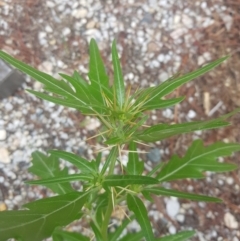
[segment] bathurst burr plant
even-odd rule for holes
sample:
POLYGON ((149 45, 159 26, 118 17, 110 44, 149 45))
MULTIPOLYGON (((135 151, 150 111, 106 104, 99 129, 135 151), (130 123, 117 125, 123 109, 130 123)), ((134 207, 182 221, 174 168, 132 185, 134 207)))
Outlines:
POLYGON ((92 115, 102 123, 98 135, 102 137, 103 143, 110 151, 104 163, 99 152, 95 160, 87 160, 75 154, 60 150, 50 150, 46 153, 37 151, 32 154, 32 164, 28 171, 38 176, 37 180, 27 181, 27 185, 42 185, 52 190, 57 195, 25 204, 20 211, 0 211, 0 241, 6 241, 11 238, 21 241, 40 241, 51 236, 54 241, 88 241, 92 240, 103 241, 159 241, 188 240, 194 235, 194 231, 183 231, 173 235, 156 237, 150 222, 144 200, 152 200, 151 195, 164 196, 172 196, 196 201, 213 202, 221 202, 219 198, 165 188, 163 183, 186 178, 203 178, 206 171, 217 172, 233 171, 237 165, 218 161, 219 157, 227 156, 240 150, 240 144, 217 142, 205 147, 202 140, 194 140, 182 158, 174 154, 167 162, 158 165, 150 171, 144 171, 144 163, 139 158, 137 147, 140 143, 152 143, 172 136, 199 130, 204 130, 229 126, 228 118, 237 113, 239 109, 212 120, 170 124, 162 123, 151 126, 147 125, 148 116, 146 111, 173 106, 183 101, 185 97, 171 98, 166 97, 177 88, 212 69, 227 59, 227 56, 217 60, 197 70, 179 77, 173 77, 156 86, 134 91, 129 87, 125 87, 115 40, 112 45, 113 82, 111 86, 96 43, 92 38, 90 46, 89 82, 84 80, 76 70, 71 76, 64 74, 59 74, 62 79, 56 79, 23 63, 4 52, 0 51, 0 58, 44 85, 43 92, 28 90, 28 92, 42 99, 61 105, 73 108, 85 115, 92 115), (77 219, 85 219, 91 232, 86 236, 80 233, 66 231, 65 227, 77 219), (121 208, 125 217, 120 226, 113 230, 109 229, 112 214, 116 208, 121 208), (60 169, 59 163, 60 159, 70 163, 79 169, 79 174, 68 174, 68 168, 60 169), (134 219, 140 224, 141 231, 133 233, 126 233, 127 226, 134 219), (128 151, 128 161, 126 165, 121 164, 121 155, 123 148, 128 151), (82 190, 75 190, 71 184, 72 181, 80 181, 82 190), (114 174, 117 166, 121 167, 118 174, 114 174))

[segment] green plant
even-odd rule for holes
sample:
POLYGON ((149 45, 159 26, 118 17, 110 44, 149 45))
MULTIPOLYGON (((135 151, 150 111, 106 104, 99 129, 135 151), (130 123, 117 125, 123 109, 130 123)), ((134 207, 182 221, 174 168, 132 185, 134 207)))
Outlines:
POLYGON ((0 57, 18 69, 32 77, 44 85, 44 92, 27 90, 32 94, 45 100, 79 110, 82 114, 95 116, 102 122, 102 129, 99 134, 110 152, 102 166, 101 153, 99 153, 95 160, 88 161, 72 153, 58 150, 50 150, 47 155, 37 151, 32 154, 32 165, 28 171, 38 176, 39 180, 26 182, 32 185, 42 185, 51 189, 57 195, 25 204, 22 210, 0 212, 0 241, 5 241, 11 237, 22 241, 39 241, 51 236, 54 241, 94 240, 101 241, 137 241, 141 240, 154 241, 163 241, 186 240, 194 235, 194 231, 184 231, 174 235, 156 238, 152 229, 143 200, 145 198, 152 201, 151 195, 170 196, 198 201, 215 202, 222 202, 217 198, 164 188, 161 183, 186 178, 203 178, 204 171, 222 172, 235 170, 237 166, 229 163, 218 162, 218 157, 226 156, 240 150, 240 144, 218 142, 205 147, 202 140, 195 140, 189 148, 184 157, 173 156, 168 162, 158 165, 149 172, 144 172, 144 163, 139 158, 137 150, 137 143, 146 143, 158 141, 172 136, 199 130, 203 130, 223 127, 230 124, 226 120, 239 111, 239 109, 213 120, 201 121, 179 124, 159 124, 149 127, 145 125, 148 118, 146 111, 172 106, 182 101, 184 97, 165 99, 166 96, 182 85, 205 73, 223 62, 227 56, 215 61, 197 70, 180 77, 170 79, 157 86, 144 89, 139 89, 132 94, 130 88, 125 88, 115 41, 112 46, 112 58, 114 73, 113 85, 109 86, 109 79, 100 55, 96 42, 91 39, 90 46, 89 84, 75 71, 72 76, 61 74, 62 79, 58 80, 19 61, 1 51, 0 57), (85 218, 89 223, 93 235, 88 237, 78 233, 68 232, 61 229, 75 220, 85 218), (109 227, 112 213, 116 207, 126 205, 132 216, 126 218, 114 232, 110 232, 109 227), (69 175, 67 168, 60 170, 59 165, 59 158, 71 163, 79 169, 80 173, 69 175), (121 236, 123 231, 134 218, 141 227, 141 232, 131 233, 121 236), (124 147, 129 150, 127 166, 122 166, 121 161, 121 153, 124 147), (80 181, 82 185, 82 191, 75 191, 71 185, 71 181, 80 181), (114 170, 117 165, 121 165, 121 174, 114 175, 114 170))

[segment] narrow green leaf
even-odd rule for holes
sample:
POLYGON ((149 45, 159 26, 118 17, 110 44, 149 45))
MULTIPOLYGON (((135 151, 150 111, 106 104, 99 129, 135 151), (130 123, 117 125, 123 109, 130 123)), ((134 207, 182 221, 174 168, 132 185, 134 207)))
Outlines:
POLYGON ((97 99, 102 103, 104 103, 103 97, 103 93, 108 93, 109 91, 109 86, 108 77, 106 73, 106 70, 101 57, 100 54, 96 41, 93 39, 91 39, 90 44, 90 56, 89 69, 89 73, 88 75, 91 82, 91 87, 92 94, 94 94, 97 99))
POLYGON ((170 235, 160 238, 156 239, 156 241, 185 241, 189 240, 189 238, 193 237, 195 233, 195 231, 183 231, 176 234, 172 235, 170 235))
POLYGON ((73 232, 61 231, 63 230, 56 229, 53 234, 52 236, 53 240, 54 241, 90 241, 90 238, 87 237, 79 233, 73 232))
POLYGON ((141 241, 143 237, 144 237, 143 232, 139 232, 135 233, 131 233, 127 234, 122 238, 118 241, 141 241))
POLYGON ((127 203, 129 210, 133 212, 135 215, 136 219, 141 227, 143 234, 146 239, 146 241, 153 241, 154 239, 154 237, 151 225, 147 213, 148 213, 146 208, 143 203, 138 197, 128 194, 127 197, 127 203))
POLYGON ((229 143, 217 142, 209 146, 205 147, 204 148, 202 140, 195 140, 188 150, 186 154, 183 158, 179 158, 178 156, 174 155, 168 163, 163 167, 161 171, 157 176, 160 182, 173 180, 185 178, 201 178, 205 176, 201 172, 208 171, 217 172, 228 171, 236 169, 237 167, 235 164, 221 163, 216 160, 216 158, 230 155, 234 152, 240 151, 240 144, 235 144, 229 143))
POLYGON ((143 171, 144 167, 144 163, 143 162, 139 160, 137 150, 136 143, 134 142, 130 142, 129 147, 129 151, 130 151, 128 155, 127 172, 128 174, 133 175, 141 175, 143 171))
POLYGON ((171 189, 167 189, 162 187, 155 187, 147 188, 147 187, 143 189, 143 192, 146 192, 151 193, 156 195, 167 196, 172 196, 185 199, 193 200, 197 201, 212 202, 222 202, 222 200, 214 197, 211 197, 203 195, 198 195, 198 194, 182 192, 171 189))
POLYGON ((155 99, 142 106, 142 111, 157 109, 160 109, 168 107, 173 106, 181 102, 186 98, 184 97, 177 97, 179 98, 167 99, 168 100, 156 99, 155 101, 155 99))
POLYGON ((116 41, 114 39, 112 46, 112 58, 114 70, 114 85, 113 85, 116 96, 116 99, 119 107, 122 108, 124 104, 125 100, 125 93, 124 82, 121 68, 116 45, 116 41))
POLYGON ((88 87, 88 83, 83 79, 77 71, 74 71, 74 73, 72 77, 78 81, 82 86, 87 87, 88 87))
POLYGON ((62 73, 59 73, 59 75, 65 79, 72 84, 72 85, 77 93, 80 94, 85 97, 86 100, 89 101, 89 96, 90 98, 93 97, 94 99, 94 96, 92 96, 88 89, 86 85, 82 84, 82 82, 80 82, 76 79, 72 77, 62 73))
POLYGON ((96 206, 94 210, 96 219, 96 224, 97 222, 100 226, 102 224, 106 211, 109 199, 109 193, 105 192, 105 193, 99 195, 99 194, 96 196, 94 201, 96 201, 96 206))
POLYGON ((143 115, 137 123, 137 120, 135 125, 133 125, 133 127, 128 130, 125 131, 127 132, 126 136, 129 136, 127 135, 131 136, 135 133, 137 129, 143 125, 149 117, 147 115, 143 115))
POLYGON ((157 171, 161 170, 164 165, 164 163, 159 163, 146 175, 149 176, 153 176, 157 171))
POLYGON ((80 218, 81 214, 80 212, 85 202, 88 193, 72 192, 66 194, 40 200, 26 204, 23 206, 29 210, 10 211, 6 211, 0 212, 0 241, 5 241, 11 238, 14 238, 18 240, 31 241, 40 241, 51 236, 55 228, 61 226, 65 226, 74 221, 75 220, 80 218))
POLYGON ((87 174, 71 174, 73 175, 69 175, 62 177, 56 177, 44 179, 36 180, 32 181, 28 181, 26 182, 27 184, 36 185, 36 184, 41 185, 50 184, 63 183, 75 181, 89 181, 93 179, 93 177, 91 175, 87 174))
POLYGON ((122 142, 124 138, 123 138, 116 136, 111 138, 109 138, 106 142, 105 140, 104 144, 109 145, 114 145, 118 144, 122 142))
POLYGON ((31 90, 26 90, 30 93, 44 100, 46 100, 50 102, 68 107, 77 109, 81 111, 86 114, 87 113, 91 114, 94 113, 94 112, 85 106, 80 103, 79 103, 74 100, 69 100, 53 96, 39 92, 31 90))
POLYGON ((103 241, 102 235, 100 231, 96 225, 92 222, 91 221, 90 225, 92 229, 92 231, 93 231, 95 235, 96 241, 103 241))
POLYGON ((230 123, 223 120, 222 121, 222 117, 213 120, 203 121, 198 121, 179 124, 160 124, 147 128, 143 131, 138 134, 136 134, 136 137, 140 140, 147 142, 153 142, 165 139, 175 135, 192 132, 193 131, 200 130, 204 130, 218 128, 226 126, 230 125, 228 124, 230 123))
POLYGON ((0 51, 0 58, 4 59, 7 62, 23 72, 45 85, 45 87, 51 89, 55 91, 59 91, 60 94, 64 93, 65 95, 63 96, 67 96, 70 97, 76 101, 81 103, 82 105, 90 108, 91 109, 79 96, 75 95, 72 89, 68 85, 64 84, 64 82, 58 80, 47 74, 37 70, 30 66, 14 58, 2 51, 0 51))
POLYGON ((101 175, 105 174, 105 173, 107 169, 110 165, 110 164, 113 159, 117 159, 118 148, 116 146, 112 148, 105 162, 101 171, 101 175))
POLYGON ((177 88, 190 81, 204 74, 223 62, 224 61, 229 57, 227 56, 226 56, 210 63, 203 67, 197 70, 175 79, 170 79, 164 82, 158 86, 153 88, 152 88, 151 92, 149 92, 148 96, 150 97, 146 100, 145 104, 146 104, 155 99, 158 99, 169 94, 177 88))
MULTIPOLYGON (((68 175, 68 170, 69 169, 65 168, 62 170, 60 170, 59 163, 58 159, 52 155, 48 156, 38 151, 36 151, 32 153, 32 166, 27 170, 30 172, 34 174, 43 179, 50 178, 55 178, 64 177, 68 175)), ((63 194, 74 191, 74 190, 69 183, 60 184, 58 183, 56 184, 47 185, 49 184, 43 185, 49 188, 54 192, 59 194, 63 194)))
POLYGON ((48 152, 55 156, 62 159, 67 161, 71 163, 77 167, 78 167, 81 172, 84 173, 95 173, 95 171, 94 162, 90 162, 85 159, 80 157, 77 155, 73 153, 57 150, 52 150, 48 152))
POLYGON ((96 172, 98 172, 102 157, 102 152, 99 152, 96 158, 96 172))
POLYGON ((106 176, 102 184, 104 188, 111 186, 119 186, 123 187, 134 184, 142 185, 155 184, 159 183, 157 179, 151 177, 139 175, 110 175, 106 176))

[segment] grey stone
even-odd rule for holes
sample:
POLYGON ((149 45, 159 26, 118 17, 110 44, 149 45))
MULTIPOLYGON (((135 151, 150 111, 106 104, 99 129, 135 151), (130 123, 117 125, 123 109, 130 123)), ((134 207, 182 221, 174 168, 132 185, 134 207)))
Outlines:
POLYGON ((23 76, 16 71, 10 68, 4 61, 0 60, 0 99, 6 98, 12 95, 22 84, 25 80, 24 80, 23 76))
POLYGON ((155 149, 151 149, 149 153, 147 153, 147 158, 151 161, 156 163, 161 161, 161 154, 159 149, 157 148, 153 148, 155 149))

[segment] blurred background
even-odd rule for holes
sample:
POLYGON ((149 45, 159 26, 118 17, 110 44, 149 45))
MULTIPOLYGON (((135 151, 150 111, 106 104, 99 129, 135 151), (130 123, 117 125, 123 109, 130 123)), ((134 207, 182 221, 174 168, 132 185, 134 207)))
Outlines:
MULTIPOLYGON (((111 1, 103 0, 0 0, 0 48, 20 60, 57 77, 59 72, 71 74, 76 69, 85 79, 88 72, 88 45, 91 38, 96 38, 109 75, 112 76, 111 57, 111 43, 113 39, 117 40, 126 85, 132 85, 134 89, 158 84, 175 74, 183 74, 198 68, 209 62, 229 54, 230 58, 214 70, 178 89, 171 96, 186 96, 185 100, 175 107, 159 111, 150 112, 149 124, 164 123, 177 123, 214 118, 231 111, 240 105, 240 0, 212 0, 202 1, 180 0, 115 0, 111 1)), ((33 177, 26 172, 31 160, 31 153, 36 150, 61 149, 77 153, 91 159, 101 146, 96 139, 85 141, 96 133, 100 123, 92 118, 85 117, 73 110, 40 100, 26 93, 24 89, 31 88, 39 90, 43 87, 24 75, 24 80, 20 88, 11 91, 0 100, 0 211, 8 209, 17 209, 28 200, 34 200, 48 195, 48 191, 44 188, 25 186, 24 181, 33 177)), ((226 174, 213 175, 206 172, 206 179, 202 181, 187 180, 172 183, 171 186, 180 190, 218 196, 224 200, 222 204, 208 204, 168 198, 155 198, 155 203, 149 206, 149 212, 157 236, 185 229, 197 229, 198 233, 193 240, 231 240, 236 241, 240 240, 240 185, 239 170, 226 174)), ((174 152, 182 156, 193 139, 202 138, 207 145, 219 140, 227 142, 240 142, 240 114, 231 119, 232 126, 222 129, 182 135, 159 142, 149 148, 139 146, 139 150, 145 150, 150 153, 141 156, 147 170, 161 161, 167 161, 174 152)), ((239 154, 227 159, 240 165, 239 154)), ((4 88, 2 73, 0 77, 0 95, 4 88)), ((0 70, 8 71, 4 63, 0 63, 0 70)), ((131 229, 135 230, 139 228, 136 224, 132 224, 131 229)), ((114 219, 121 220, 121 216, 116 213, 114 219)))

